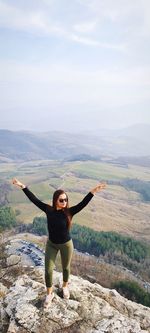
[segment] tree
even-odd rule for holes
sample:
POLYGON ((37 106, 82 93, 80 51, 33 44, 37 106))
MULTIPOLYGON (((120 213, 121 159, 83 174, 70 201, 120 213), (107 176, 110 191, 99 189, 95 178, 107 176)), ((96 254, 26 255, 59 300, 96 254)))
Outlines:
POLYGON ((1 231, 5 230, 6 229, 10 229, 16 225, 16 217, 14 212, 12 208, 10 207, 1 207, 0 210, 0 227, 1 231))

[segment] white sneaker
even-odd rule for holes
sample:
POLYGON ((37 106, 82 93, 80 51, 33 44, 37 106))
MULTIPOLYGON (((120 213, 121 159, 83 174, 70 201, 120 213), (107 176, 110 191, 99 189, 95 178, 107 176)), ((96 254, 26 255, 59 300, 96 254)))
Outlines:
POLYGON ((44 306, 45 308, 49 306, 51 303, 54 297, 54 293, 53 292, 49 294, 48 294, 45 299, 44 306))
POLYGON ((69 299, 70 298, 70 294, 69 289, 68 287, 63 287, 63 298, 65 299, 69 299))

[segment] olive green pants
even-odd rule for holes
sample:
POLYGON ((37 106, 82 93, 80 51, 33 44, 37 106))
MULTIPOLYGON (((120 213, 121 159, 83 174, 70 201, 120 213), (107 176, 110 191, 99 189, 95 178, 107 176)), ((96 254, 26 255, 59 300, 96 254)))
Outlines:
POLYGON ((69 277, 70 273, 70 268, 71 260, 73 252, 73 244, 72 239, 67 242, 63 244, 56 244, 52 242, 49 240, 47 241, 45 253, 45 278, 46 286, 47 288, 52 287, 53 281, 53 271, 55 263, 56 258, 58 251, 60 251, 62 267, 63 271, 63 280, 64 282, 68 282, 69 277))

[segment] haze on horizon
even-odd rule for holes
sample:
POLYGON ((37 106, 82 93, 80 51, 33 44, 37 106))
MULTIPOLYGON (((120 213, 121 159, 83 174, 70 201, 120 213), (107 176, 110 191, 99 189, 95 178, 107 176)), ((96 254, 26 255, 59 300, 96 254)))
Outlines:
POLYGON ((63 0, 4 0, 0 0, 0 78, 1 82, 0 97, 0 129, 45 131, 54 130, 70 131, 106 128, 119 128, 139 123, 150 124, 150 0, 123 1, 115 0, 76 0, 69 1, 63 0))

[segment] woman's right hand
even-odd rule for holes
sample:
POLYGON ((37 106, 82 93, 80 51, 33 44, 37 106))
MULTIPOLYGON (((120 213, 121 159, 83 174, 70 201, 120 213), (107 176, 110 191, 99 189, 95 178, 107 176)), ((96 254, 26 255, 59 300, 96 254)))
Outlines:
POLYGON ((12 183, 17 186, 21 188, 22 189, 24 189, 26 186, 17 179, 15 178, 13 178, 12 183))

